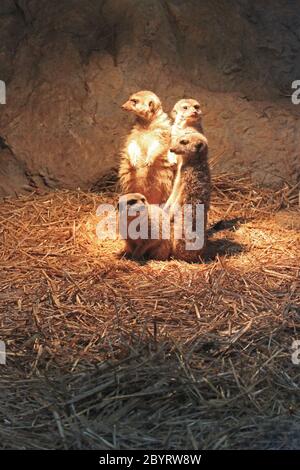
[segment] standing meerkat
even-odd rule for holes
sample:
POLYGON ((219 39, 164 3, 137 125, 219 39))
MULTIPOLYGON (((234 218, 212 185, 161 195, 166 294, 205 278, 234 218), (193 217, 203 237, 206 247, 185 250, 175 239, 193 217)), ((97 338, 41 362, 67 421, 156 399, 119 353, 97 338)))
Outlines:
POLYGON ((145 196, 139 193, 130 193, 120 197, 118 205, 119 213, 119 230, 123 239, 125 240, 125 252, 130 255, 135 259, 149 258, 157 260, 166 260, 171 256, 172 239, 162 239, 162 228, 163 220, 168 220, 162 218, 167 216, 161 208, 156 205, 149 204, 145 196), (132 233, 132 229, 136 229, 139 233, 132 233), (129 227, 131 223, 135 223, 133 227, 129 227), (155 226, 155 232, 152 231, 155 226))
POLYGON ((173 253, 174 258, 189 261, 198 261, 204 251, 206 242, 207 213, 210 205, 211 181, 208 160, 208 143, 206 138, 201 132, 187 132, 184 130, 176 136, 170 151, 178 156, 178 168, 172 192, 165 206, 172 207, 173 203, 178 203, 181 207, 187 204, 192 206, 192 229, 195 230, 196 226, 196 206, 202 203, 204 207, 203 234, 203 245, 200 249, 192 250, 186 249, 186 238, 174 240, 173 249, 173 253))
MULTIPOLYGON (((184 130, 187 132, 200 132, 202 135, 203 133, 202 112, 200 104, 197 100, 191 98, 187 99, 182 99, 177 102, 174 106, 170 114, 173 120, 173 124, 171 130, 171 140, 173 140, 184 130)), ((176 155, 170 151, 168 153, 168 158, 169 162, 173 164, 177 162, 176 155)))
POLYGON ((170 162, 167 157, 171 141, 171 123, 166 113, 163 111, 160 99, 152 91, 139 91, 131 96, 127 102, 122 105, 122 109, 134 113, 136 117, 136 122, 127 139, 121 154, 121 158, 119 172, 120 183, 122 193, 140 193, 145 195, 149 204, 158 204, 166 202, 171 192, 175 173, 175 165, 170 162))
MULTIPOLYGON (((200 104, 198 101, 192 98, 178 100, 174 106, 170 114, 174 122, 171 129, 171 148, 173 143, 178 142, 186 137, 190 133, 194 134, 199 133, 199 138, 203 140, 207 148, 207 141, 203 133, 202 112, 200 104)), ((181 178, 181 171, 183 163, 187 163, 189 159, 187 154, 180 157, 170 149, 168 153, 168 159, 171 164, 177 164, 176 173, 172 192, 167 202, 165 207, 169 209, 177 202, 180 202, 180 194, 179 194, 181 178)))

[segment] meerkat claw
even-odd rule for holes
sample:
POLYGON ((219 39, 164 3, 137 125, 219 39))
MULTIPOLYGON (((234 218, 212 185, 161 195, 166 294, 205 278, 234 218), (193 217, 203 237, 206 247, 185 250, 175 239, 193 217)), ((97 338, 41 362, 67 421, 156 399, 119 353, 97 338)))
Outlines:
POLYGON ((153 162, 153 158, 152 158, 149 156, 148 155, 145 161, 146 166, 151 166, 151 165, 153 162))

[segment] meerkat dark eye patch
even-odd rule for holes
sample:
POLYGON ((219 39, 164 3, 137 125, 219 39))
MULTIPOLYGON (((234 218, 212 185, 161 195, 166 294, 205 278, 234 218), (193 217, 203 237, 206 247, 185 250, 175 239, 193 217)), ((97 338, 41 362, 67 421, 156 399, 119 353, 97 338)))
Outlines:
POLYGON ((200 106, 199 105, 195 105, 194 108, 194 109, 198 111, 199 109, 200 111, 200 106))
POLYGON ((138 103, 138 100, 134 99, 129 100, 135 105, 138 103))
POLYGON ((183 109, 187 110, 188 108, 189 107, 185 105, 184 107, 183 105, 183 109))
POLYGON ((139 201, 136 199, 131 199, 127 201, 127 205, 130 206, 136 205, 135 204, 139 201))
POLYGON ((201 151, 204 147, 204 145, 201 141, 200 143, 196 144, 196 146, 195 146, 197 151, 201 151))
POLYGON ((184 139, 183 139, 178 142, 182 145, 186 145, 190 142, 188 140, 184 139))

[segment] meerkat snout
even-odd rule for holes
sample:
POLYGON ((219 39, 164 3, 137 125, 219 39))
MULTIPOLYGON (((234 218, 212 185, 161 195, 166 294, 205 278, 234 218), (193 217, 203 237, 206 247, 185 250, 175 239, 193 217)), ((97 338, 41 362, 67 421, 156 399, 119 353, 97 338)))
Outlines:
MULTIPOLYGON (((173 146, 170 150, 170 152, 177 154, 181 153, 180 152, 179 149, 179 145, 184 147, 189 144, 189 141, 186 139, 182 139, 177 142, 177 143, 175 142, 173 146)), ((184 150, 182 147, 182 152, 184 152, 184 150)))

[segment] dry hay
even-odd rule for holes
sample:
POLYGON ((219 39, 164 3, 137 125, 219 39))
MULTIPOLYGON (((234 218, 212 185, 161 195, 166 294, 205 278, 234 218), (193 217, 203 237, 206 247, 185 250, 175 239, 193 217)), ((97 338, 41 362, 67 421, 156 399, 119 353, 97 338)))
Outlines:
POLYGON ((109 190, 100 187, 97 193, 63 191, 5 200, 0 206, 1 271, 0 276, 0 313, 1 339, 7 343, 7 366, 0 366, 1 379, 0 438, 2 448, 148 449, 231 448, 300 448, 299 380, 300 367, 291 362, 292 340, 300 339, 299 280, 299 234, 298 187, 277 191, 256 189, 246 177, 223 175, 214 178, 214 193, 210 221, 226 220, 211 237, 207 258, 203 264, 189 264, 177 261, 140 263, 120 258, 121 243, 117 241, 100 241, 95 237, 96 209, 100 202, 116 201, 113 180, 109 190))

